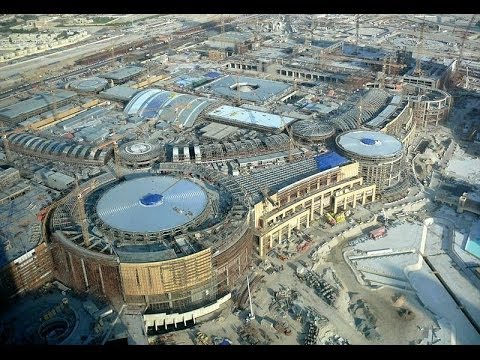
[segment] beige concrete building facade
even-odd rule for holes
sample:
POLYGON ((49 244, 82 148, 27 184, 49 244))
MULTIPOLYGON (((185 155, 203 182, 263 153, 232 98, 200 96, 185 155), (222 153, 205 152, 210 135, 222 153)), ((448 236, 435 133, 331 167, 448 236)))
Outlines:
POLYGON ((269 249, 281 241, 290 237, 294 229, 301 230, 310 227, 312 221, 320 217, 327 211, 335 213, 374 201, 376 188, 375 184, 365 186, 362 178, 359 174, 359 162, 353 162, 346 165, 327 170, 311 176, 286 187, 254 206, 254 218, 255 224, 254 245, 260 256, 265 256, 269 249))

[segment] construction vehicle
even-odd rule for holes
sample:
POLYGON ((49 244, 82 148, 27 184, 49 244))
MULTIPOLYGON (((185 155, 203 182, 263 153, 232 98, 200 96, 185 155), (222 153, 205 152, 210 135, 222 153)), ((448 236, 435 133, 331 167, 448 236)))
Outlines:
POLYGON ((211 343, 210 339, 207 335, 202 332, 199 331, 196 335, 195 337, 195 341, 196 345, 210 345, 211 343))
POLYGON ((333 226, 336 225, 336 221, 335 219, 330 213, 326 212, 324 216, 325 216, 326 221, 331 225, 333 226))
POLYGON ((335 220, 337 224, 340 223, 341 223, 345 222, 346 218, 345 220, 345 214, 344 212, 340 212, 340 213, 335 214, 335 220))

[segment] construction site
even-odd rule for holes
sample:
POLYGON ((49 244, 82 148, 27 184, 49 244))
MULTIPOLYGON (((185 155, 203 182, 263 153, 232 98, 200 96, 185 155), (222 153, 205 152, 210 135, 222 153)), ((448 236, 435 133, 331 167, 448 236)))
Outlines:
MULTIPOLYGON (((16 52, 15 60, 0 63, 0 292, 1 296, 0 337, 7 344, 104 344, 124 338, 128 344, 271 345, 480 344, 480 159, 480 73, 479 18, 474 15, 265 15, 261 14, 207 15, 89 15, 72 20, 68 15, 20 17, 15 21, 30 31, 50 31, 59 26, 82 29, 84 38, 36 52, 16 52)), ((5 38, 19 43, 18 30, 8 15, 1 15, 0 22, 5 38)))

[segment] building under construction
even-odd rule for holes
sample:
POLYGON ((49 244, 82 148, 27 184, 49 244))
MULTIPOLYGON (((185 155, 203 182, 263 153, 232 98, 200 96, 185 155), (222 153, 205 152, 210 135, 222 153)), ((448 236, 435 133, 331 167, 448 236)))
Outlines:
POLYGON ((40 93, 28 99, 0 109, 0 121, 13 126, 31 117, 42 113, 48 110, 55 110, 55 107, 60 108, 60 107, 70 103, 76 98, 76 93, 71 91, 63 90, 56 90, 52 94, 47 92, 45 93, 40 93))
POLYGON ((91 146, 73 142, 52 140, 26 133, 21 132, 8 134, 3 141, 8 141, 8 145, 10 150, 21 154, 33 157, 62 162, 80 164, 94 166, 99 166, 104 165, 109 158, 111 151, 108 149, 100 149, 91 146))
MULTIPOLYGON (((252 247, 252 236, 249 224, 250 215, 245 194, 233 179, 226 178, 219 173, 190 165, 173 165, 164 164, 155 172, 145 173, 119 181, 112 177, 104 175, 95 183, 85 184, 68 196, 47 215, 46 230, 51 241, 56 277, 79 292, 87 291, 118 301, 147 308, 147 312, 183 314, 213 303, 227 295, 250 262, 252 247)), ((178 321, 193 320, 191 313, 189 318, 178 321)))
POLYGON ((416 124, 417 128, 424 128, 429 125, 437 125, 447 119, 452 105, 452 96, 443 90, 435 89, 426 89, 416 88, 411 91, 413 92, 409 97, 413 110, 413 117, 416 124))
POLYGON ((360 173, 363 177, 366 184, 375 184, 378 192, 382 192, 386 189, 397 185, 402 179, 402 174, 404 159, 404 146, 397 138, 381 132, 376 131, 358 130, 353 130, 338 135, 335 141, 340 152, 344 155, 358 162, 360 167, 360 173))
MULTIPOLYGON (((335 152, 328 152, 318 156, 280 167, 283 172, 267 169, 256 174, 258 178, 264 178, 265 189, 272 189, 263 191, 263 199, 255 204, 255 242, 260 256, 264 256, 272 247, 291 236, 293 231, 308 228, 313 221, 321 217, 327 212, 336 213, 355 208, 357 204, 365 204, 375 201, 376 191, 376 184, 365 185, 362 177, 359 173, 359 163, 351 161, 335 152)), ((246 188, 254 189, 246 183, 246 188)), ((256 181, 252 184, 262 184, 256 181)))

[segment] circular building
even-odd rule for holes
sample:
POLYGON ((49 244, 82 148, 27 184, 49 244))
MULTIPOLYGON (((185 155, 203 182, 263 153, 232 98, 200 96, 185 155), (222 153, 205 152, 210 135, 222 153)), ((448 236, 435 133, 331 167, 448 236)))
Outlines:
POLYGON ((309 120, 301 120, 294 123, 291 127, 293 135, 298 138, 306 141, 313 142, 323 141, 331 137, 335 134, 335 130, 333 126, 327 123, 323 123, 319 121, 309 120))
POLYGON ((446 92, 438 89, 423 89, 415 88, 415 93, 408 97, 413 106, 413 117, 418 127, 422 128, 428 125, 434 125, 436 126, 447 118, 452 104, 452 96, 446 92))
POLYGON ((395 185, 401 180, 401 176, 403 153, 403 145, 399 140, 392 136, 378 131, 358 130, 353 130, 338 135, 335 140, 337 146, 340 152, 344 155, 359 162, 360 171, 364 179, 367 184, 376 184, 378 192, 395 185))
POLYGON ((119 153, 122 164, 123 165, 128 168, 139 169, 144 169, 151 168, 155 161, 159 160, 162 150, 161 146, 157 143, 146 141, 135 140, 121 145, 119 147, 119 153))
POLYGON ((179 322, 186 322, 213 311, 230 297, 232 288, 241 280, 251 261, 253 235, 249 226, 250 216, 249 199, 235 180, 216 171, 202 168, 192 164, 162 164, 160 168, 150 173, 146 172, 127 175, 120 180, 109 174, 104 174, 92 181, 82 184, 79 189, 68 195, 47 215, 44 230, 52 243, 52 254, 58 279, 79 292, 86 292, 105 297, 115 304, 125 304, 143 307, 155 320, 147 320, 147 326, 160 327, 179 322))
POLYGON ((188 179, 183 179, 170 176, 151 176, 147 177, 137 178, 122 182, 102 194, 96 205, 96 214, 101 222, 100 228, 104 233, 109 234, 111 238, 120 241, 132 236, 165 236, 180 232, 193 224, 197 224, 205 219, 199 215, 204 214, 208 215, 206 209, 208 200, 207 194, 200 185, 188 179))
POLYGON ((80 79, 72 81, 69 85, 69 87, 79 92, 92 93, 97 93, 105 89, 109 82, 105 79, 97 77, 92 77, 90 78, 80 79))

